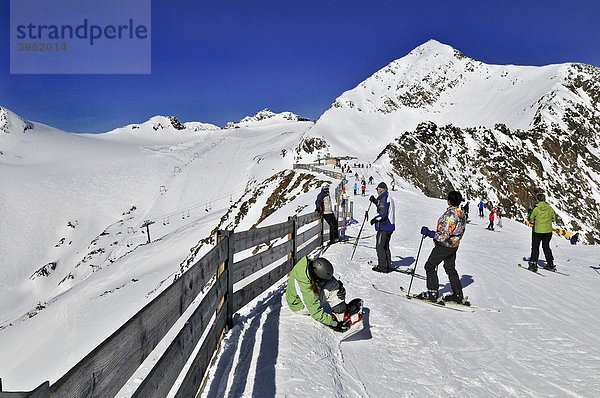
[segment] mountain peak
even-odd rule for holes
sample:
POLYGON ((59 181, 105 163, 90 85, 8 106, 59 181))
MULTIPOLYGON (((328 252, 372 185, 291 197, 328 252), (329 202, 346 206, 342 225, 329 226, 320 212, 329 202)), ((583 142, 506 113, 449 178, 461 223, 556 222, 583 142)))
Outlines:
POLYGON ((33 128, 33 124, 29 121, 22 118, 4 107, 0 107, 0 132, 4 133, 19 132, 24 132, 33 128))
POLYGON ((251 116, 247 116, 238 122, 228 122, 225 128, 229 129, 234 128, 246 127, 257 122, 261 122, 266 120, 270 120, 279 122, 290 121, 309 121, 309 120, 291 112, 286 112, 276 113, 272 112, 269 108, 265 108, 251 116))

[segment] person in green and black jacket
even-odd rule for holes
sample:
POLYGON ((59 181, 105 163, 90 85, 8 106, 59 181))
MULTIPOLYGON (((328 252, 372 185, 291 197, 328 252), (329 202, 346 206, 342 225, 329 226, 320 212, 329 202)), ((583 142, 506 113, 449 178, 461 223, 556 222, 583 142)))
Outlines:
POLYGON ((532 244, 528 270, 536 272, 538 267, 537 263, 539 256, 539 246, 541 241, 547 265, 544 268, 551 271, 556 271, 553 255, 550 246, 550 241, 552 237, 552 223, 556 221, 556 216, 554 211, 550 205, 545 202, 545 195, 539 192, 536 196, 537 203, 531 212, 528 217, 528 221, 532 224, 532 244))
POLYGON ((333 277, 333 266, 326 258, 311 259, 305 256, 296 264, 290 273, 286 289, 286 300, 291 310, 297 313, 303 313, 309 315, 314 319, 338 332, 346 332, 350 327, 350 320, 345 318, 347 308, 345 300, 346 292, 342 282, 333 277), (323 308, 325 301, 329 304, 332 314, 327 313, 323 308))

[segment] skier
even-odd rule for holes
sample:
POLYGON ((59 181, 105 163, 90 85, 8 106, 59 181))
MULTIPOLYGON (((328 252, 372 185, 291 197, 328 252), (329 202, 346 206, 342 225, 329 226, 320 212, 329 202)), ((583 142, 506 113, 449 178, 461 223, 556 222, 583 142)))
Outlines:
POLYGON ((547 265, 545 270, 555 271, 554 258, 550 246, 550 241, 552 237, 552 223, 556 221, 556 216, 554 211, 550 205, 545 202, 545 195, 539 192, 536 196, 536 204, 528 217, 528 221, 533 224, 532 231, 532 243, 531 252, 528 269, 537 273, 537 263, 539 255, 539 246, 541 241, 547 265))
POLYGON ((393 178, 391 182, 391 187, 392 191, 395 191, 395 181, 393 178))
POLYGON ((346 332, 350 327, 351 320, 346 316, 348 307, 345 301, 346 292, 342 282, 333 277, 334 270, 332 264, 325 258, 310 259, 305 256, 296 264, 290 273, 286 289, 286 300, 291 310, 297 313, 309 315, 316 320, 338 332, 346 332), (323 308, 325 301, 329 303, 332 314, 325 312, 323 308))
POLYGON ((357 183, 354 183, 354 195, 357 195, 357 191, 358 187, 357 188, 357 183))
POLYGON ((330 229, 330 243, 335 243, 339 238, 337 217, 333 213, 333 209, 330 196, 329 195, 329 185, 325 183, 322 185, 321 192, 319 193, 315 202, 316 206, 316 210, 322 218, 326 220, 329 225, 330 229))
POLYGON ((494 226, 495 212, 493 208, 490 210, 489 219, 490 222, 487 228, 489 230, 494 230, 494 226))
POLYGON ((364 183, 364 181, 361 187, 362 191, 362 196, 365 196, 365 193, 366 187, 364 183))
POLYGON ((465 214, 467 224, 468 223, 470 222, 469 217, 469 202, 468 200, 462 208, 462 209, 465 214))
POLYGON ((373 183, 373 178, 371 175, 369 178, 369 185, 372 185, 373 183))
POLYGON ((479 217, 482 218, 484 217, 484 211, 483 213, 484 205, 482 199, 478 205, 479 213, 479 217))
POLYGON ((393 199, 389 196, 386 183, 382 182, 377 186, 378 197, 371 196, 370 201, 376 205, 378 214, 369 222, 374 225, 377 232, 376 243, 376 249, 378 260, 378 265, 372 268, 374 271, 387 273, 391 272, 391 254, 389 246, 392 234, 395 229, 395 207, 393 199))
POLYGON ((459 206, 462 200, 461 194, 456 191, 450 191, 447 197, 449 207, 446 211, 439 219, 437 223, 437 231, 431 231, 427 227, 423 226, 421 230, 421 234, 434 239, 434 245, 435 245, 425 265, 427 281, 427 291, 421 293, 416 297, 434 302, 440 302, 438 295, 439 282, 437 274, 437 267, 443 261, 445 270, 448 276, 452 290, 452 294, 443 297, 442 301, 451 301, 470 306, 469 302, 464 300, 460 279, 455 267, 456 254, 461 240, 465 231, 466 223, 466 218, 464 213, 459 206))
POLYGON ((497 224, 498 227, 502 228, 502 213, 500 209, 497 209, 496 211, 496 215, 498 219, 497 224))

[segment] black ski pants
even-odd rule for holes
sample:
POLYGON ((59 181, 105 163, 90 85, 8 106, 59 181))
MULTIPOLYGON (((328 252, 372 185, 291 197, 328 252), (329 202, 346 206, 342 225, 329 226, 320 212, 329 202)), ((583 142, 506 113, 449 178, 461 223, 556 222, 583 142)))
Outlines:
POLYGON ((459 247, 449 248, 451 247, 445 247, 436 242, 435 245, 425 265, 427 281, 427 290, 437 292, 439 288, 439 281, 437 273, 437 267, 443 260, 445 272, 448 276, 453 293, 457 294, 459 297, 463 297, 462 288, 459 276, 455 268, 456 253, 459 247))
POLYGON ((547 265, 552 266, 554 258, 550 246, 550 242, 552 237, 552 233, 538 233, 532 232, 532 243, 530 259, 530 263, 537 264, 539 256, 539 246, 541 241, 547 265))
POLYGON ((327 213, 323 215, 323 217, 327 222, 329 224, 330 234, 330 242, 332 243, 339 238, 338 224, 337 217, 332 213, 327 213))
POLYGON ((391 271, 391 254, 390 250, 389 245, 393 231, 378 231, 376 238, 376 249, 378 261, 378 267, 382 270, 389 272, 391 271))

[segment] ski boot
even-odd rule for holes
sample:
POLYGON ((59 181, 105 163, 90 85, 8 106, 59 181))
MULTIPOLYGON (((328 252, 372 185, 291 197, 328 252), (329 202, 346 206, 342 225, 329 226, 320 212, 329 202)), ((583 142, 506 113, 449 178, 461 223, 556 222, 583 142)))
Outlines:
POLYGON ((443 301, 448 302, 453 302, 461 305, 470 306, 470 302, 465 299, 465 298, 454 293, 453 293, 443 297, 443 301))
POLYGON ((532 271, 533 272, 537 272, 538 268, 536 264, 531 262, 530 262, 528 266, 528 270, 532 271))
POLYGON ((553 272, 556 272, 556 266, 554 264, 548 263, 544 268, 545 270, 553 272))
POLYGON ((444 305, 444 301, 439 298, 438 296, 438 292, 434 291, 425 291, 415 296, 415 298, 422 300, 428 301, 442 305, 444 305))

